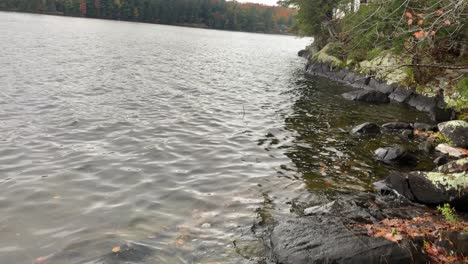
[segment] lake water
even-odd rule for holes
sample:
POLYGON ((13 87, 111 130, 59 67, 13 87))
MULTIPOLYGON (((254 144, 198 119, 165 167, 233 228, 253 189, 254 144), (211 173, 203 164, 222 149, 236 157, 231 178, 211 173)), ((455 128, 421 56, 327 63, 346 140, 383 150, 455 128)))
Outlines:
POLYGON ((365 121, 377 122, 426 120, 425 116, 399 105, 372 106, 344 101, 339 95, 350 89, 322 79, 306 80, 303 75, 304 61, 295 54, 311 40, 285 36, 242 33, 133 23, 0 12, 0 263, 30 263, 36 260, 45 263, 255 263, 264 253, 259 242, 249 233, 254 222, 283 213, 289 213, 291 201, 300 194, 318 200, 341 192, 370 190, 372 182, 383 177, 389 169, 372 160, 372 150, 383 144, 402 141, 397 136, 391 135, 363 139, 349 137, 347 132, 352 126, 365 121))

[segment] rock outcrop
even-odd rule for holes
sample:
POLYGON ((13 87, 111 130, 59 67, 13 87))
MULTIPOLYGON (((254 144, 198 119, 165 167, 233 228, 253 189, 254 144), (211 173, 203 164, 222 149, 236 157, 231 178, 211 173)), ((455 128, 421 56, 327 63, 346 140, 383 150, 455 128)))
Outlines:
POLYGON ((446 137, 450 140, 452 145, 457 147, 466 148, 468 147, 468 122, 460 120, 452 120, 454 121, 450 121, 438 124, 439 131, 446 137))
POLYGON ((386 186, 392 189, 411 200, 417 202, 430 205, 446 203, 450 203, 456 205, 464 205, 465 209, 468 202, 468 158, 454 161, 441 166, 432 172, 425 172, 417 171, 408 173, 398 172, 394 172, 389 175, 385 181, 386 186))

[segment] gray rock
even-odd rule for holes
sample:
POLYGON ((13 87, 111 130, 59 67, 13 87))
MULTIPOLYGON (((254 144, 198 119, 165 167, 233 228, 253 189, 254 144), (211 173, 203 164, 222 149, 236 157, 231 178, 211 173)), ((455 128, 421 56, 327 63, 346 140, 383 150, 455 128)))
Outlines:
POLYGON ((455 158, 461 158, 467 156, 468 156, 468 151, 464 149, 460 148, 453 147, 449 145, 445 144, 439 144, 438 146, 437 144, 436 150, 443 153, 455 158))
POLYGON ((304 49, 305 50, 301 50, 298 52, 298 56, 300 57, 307 58, 310 56, 310 52, 309 51, 304 49))
POLYGON ((454 121, 450 121, 438 124, 438 127, 441 133, 445 136, 450 139, 452 144, 457 147, 461 147, 464 148, 468 147, 468 122, 460 120, 452 120, 454 121))
POLYGON ((390 102, 388 96, 384 93, 378 91, 368 90, 359 90, 357 91, 349 92, 341 95, 346 99, 349 100, 365 102, 370 103, 380 104, 381 103, 386 103, 390 102))
POLYGON ((440 166, 445 164, 448 163, 449 159, 448 160, 448 155, 442 155, 433 160, 433 162, 436 166, 440 166))
POLYGON ((413 132, 414 131, 410 129, 406 129, 401 131, 401 135, 405 138, 412 138, 414 136, 413 132))
POLYGON ((409 101, 412 96, 414 96, 414 92, 406 88, 401 87, 397 87, 389 96, 390 99, 396 101, 396 102, 405 103, 409 101))
POLYGON ((429 154, 434 152, 435 146, 430 143, 426 141, 421 142, 418 146, 419 150, 429 154))
POLYGON ((433 204, 450 203, 463 205, 468 203, 468 176, 467 172, 452 173, 432 172, 423 172, 417 171, 408 173, 394 172, 385 180, 388 186, 409 199, 424 204, 433 204))
POLYGON ((468 158, 461 158, 463 159, 456 160, 438 167, 436 170, 438 172, 448 174, 452 173, 456 173, 467 172, 468 170, 468 158))
POLYGON ((380 128, 378 125, 371 123, 367 122, 365 123, 364 123, 354 127, 351 131, 350 133, 353 134, 375 134, 380 133, 380 128))
POLYGON ((306 208, 304 211, 304 215, 308 215, 326 213, 330 213, 334 204, 335 204, 335 200, 331 202, 324 205, 320 205, 306 208))
MULTIPOLYGON (((274 263, 289 264, 328 263, 423 263, 428 261, 421 255, 420 251, 410 246, 411 242, 404 240, 400 244, 381 238, 374 238, 367 235, 367 230, 361 227, 353 227, 353 223, 371 223, 377 219, 383 219, 392 214, 392 218, 405 213, 406 209, 401 207, 397 209, 393 208, 386 213, 385 207, 376 200, 372 202, 368 196, 360 200, 346 198, 321 206, 317 206, 313 211, 321 211, 309 216, 280 218, 269 237, 267 245, 271 248, 271 254, 274 263), (318 208, 328 208, 323 210, 318 208)), ((411 207, 413 215, 415 210, 411 207)))
POLYGON ((412 127, 409 123, 401 122, 391 122, 389 123, 383 124, 382 127, 386 129, 393 130, 399 130, 408 129, 412 129, 412 127))
MULTIPOLYGON (((398 86, 395 84, 388 85, 390 84, 388 84, 384 81, 377 80, 373 78, 371 78, 368 85, 369 88, 383 93, 388 94, 392 93, 396 88, 398 86)), ((368 89, 367 87, 366 89, 368 89)))
POLYGON ((396 146, 394 147, 390 147, 380 148, 378 149, 374 152, 376 159, 382 162, 389 164, 401 164, 412 165, 416 162, 416 158, 409 153, 404 147, 400 146, 396 146))
POLYGON ((415 130, 426 131, 437 131, 437 126, 428 124, 426 123, 415 123, 412 125, 415 130))

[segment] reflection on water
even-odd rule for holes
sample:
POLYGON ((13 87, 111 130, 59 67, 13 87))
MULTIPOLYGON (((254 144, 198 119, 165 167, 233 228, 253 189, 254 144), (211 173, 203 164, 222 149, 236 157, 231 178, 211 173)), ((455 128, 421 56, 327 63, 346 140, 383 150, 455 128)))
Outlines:
POLYGON ((108 21, 20 14, 0 12, 0 64, 0 184, 0 263, 30 263, 35 259, 47 263, 253 263, 265 255, 261 243, 251 232, 251 227, 272 224, 276 213, 288 213, 292 199, 300 194, 319 201, 323 196, 337 191, 368 190, 372 181, 385 175, 388 169, 371 160, 372 150, 378 146, 402 141, 395 134, 372 138, 351 138, 346 132, 353 125, 366 121, 381 123, 394 120, 411 121, 426 118, 398 105, 368 106, 342 100, 339 94, 349 89, 321 79, 305 80, 302 74, 304 61, 295 55, 309 40, 283 36, 252 34, 108 21))

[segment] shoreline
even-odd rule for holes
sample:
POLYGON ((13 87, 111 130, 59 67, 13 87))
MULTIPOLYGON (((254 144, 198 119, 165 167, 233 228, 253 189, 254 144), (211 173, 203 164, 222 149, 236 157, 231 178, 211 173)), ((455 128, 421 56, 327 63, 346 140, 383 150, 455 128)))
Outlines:
POLYGON ((109 18, 104 18, 86 17, 78 16, 66 15, 60 12, 54 13, 45 13, 29 12, 14 10, 6 10, 0 9, 0 12, 16 13, 21 14, 30 14, 50 16, 66 17, 73 18, 93 19, 98 20, 110 21, 125 22, 143 24, 154 25, 171 26, 189 28, 203 29, 212 30, 232 32, 258 34, 270 35, 285 36, 296 36, 295 34, 286 32, 285 33, 261 32, 256 32, 225 29, 221 29, 211 28, 205 25, 195 25, 191 26, 188 24, 168 24, 153 22, 136 21, 130 20, 115 19, 109 18))
MULTIPOLYGON (((432 135, 441 134, 453 138, 453 110, 444 108, 443 99, 438 97, 428 97, 392 83, 391 84, 344 69, 335 70, 331 64, 308 61, 305 70, 306 77, 320 76, 349 86, 357 91, 342 94, 345 99, 373 104, 388 103, 390 100, 402 103, 429 114, 436 124, 394 122, 383 125, 364 123, 353 128, 349 136, 371 136, 377 133, 400 133, 409 140, 421 140, 429 151, 437 152, 439 157, 434 161, 434 171, 402 172, 397 163, 414 162, 418 155, 404 149, 404 146, 382 146, 375 151, 375 160, 394 167, 386 179, 374 183, 375 192, 361 192, 343 193, 316 206, 316 204, 300 204, 294 211, 300 212, 298 217, 293 215, 281 217, 264 238, 271 257, 275 263, 290 264, 323 263, 451 263, 468 261, 468 151, 455 158, 451 153, 444 153, 440 147, 459 144, 455 136, 450 144, 437 144, 432 135), (365 100, 356 99, 355 95, 370 94, 365 100), (448 203, 457 205, 457 216, 448 203), (435 161, 443 157, 446 159, 442 163, 435 163, 435 161), (457 179, 456 185, 449 180, 457 179)), ((298 55, 308 59, 309 55, 301 52, 298 55)), ((463 145, 468 135, 461 135, 463 145)), ((468 127, 462 127, 464 133, 468 127)))

